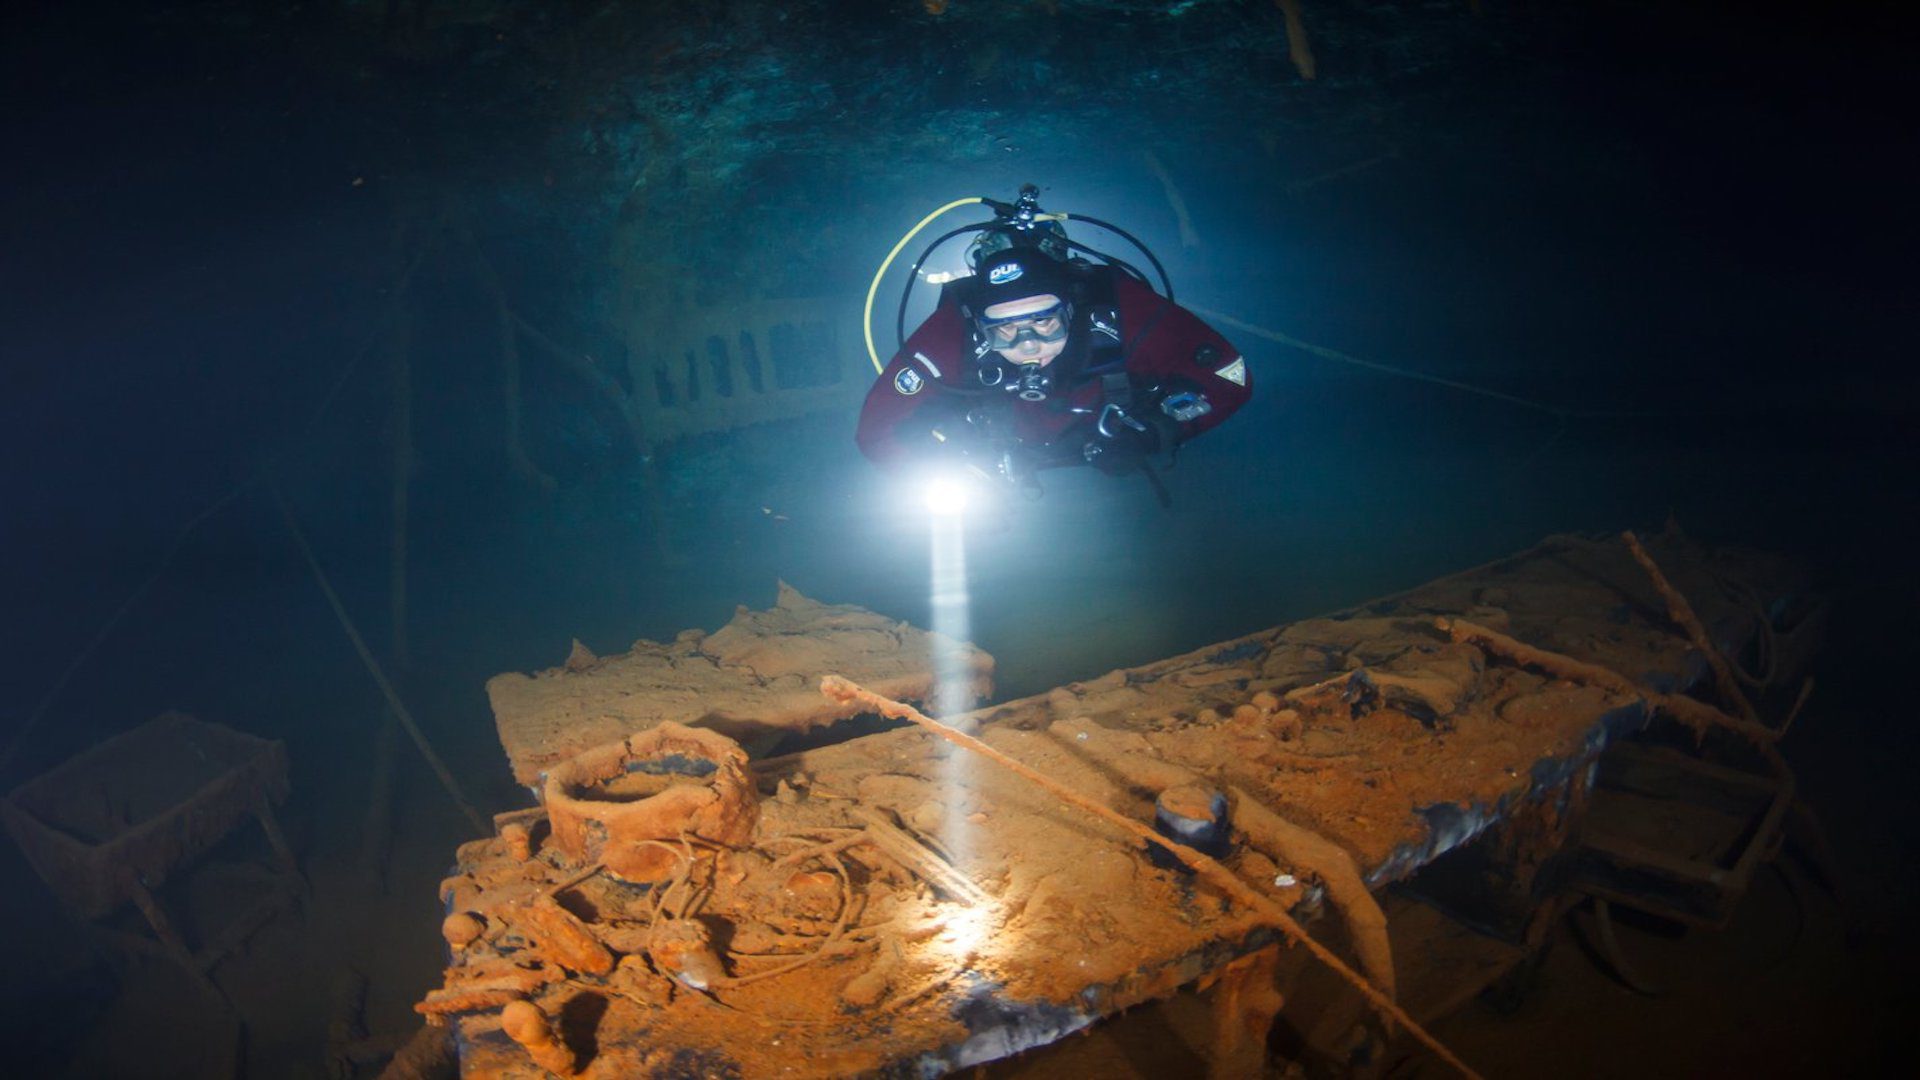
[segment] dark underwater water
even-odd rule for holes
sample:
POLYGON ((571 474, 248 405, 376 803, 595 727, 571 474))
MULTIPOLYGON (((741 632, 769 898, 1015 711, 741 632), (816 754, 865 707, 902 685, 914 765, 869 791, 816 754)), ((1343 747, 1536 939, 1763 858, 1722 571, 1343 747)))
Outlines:
MULTIPOLYGON (((1878 46, 1831 26, 1805 40, 1784 27, 1727 40, 1699 11, 1657 33, 1611 23, 1543 58, 1443 76, 1460 85, 1391 110, 1376 134, 1288 128, 1281 149, 1220 141, 1177 169, 1202 245, 1182 251, 1157 181, 1119 152, 1151 133, 1060 125, 1059 138, 970 171, 913 160, 795 231, 842 245, 847 295, 915 215, 958 194, 1040 181, 1066 205, 1137 228, 1168 261, 1183 300, 1361 357, 1489 386, 1587 416, 1569 417, 1360 370, 1243 337, 1258 393, 1241 415, 1183 452, 1165 509, 1141 481, 1067 474, 968 543, 974 639, 999 659, 1001 696, 1021 695, 1360 601, 1520 549, 1553 532, 1657 528, 1670 517, 1701 539, 1795 554, 1837 597, 1831 645, 1789 752, 1877 915, 1891 916, 1913 892, 1915 748, 1898 687, 1915 651, 1914 419, 1911 146, 1878 46), (1299 187, 1328 168, 1393 152, 1354 174, 1299 187)), ((262 73, 229 57, 184 57, 17 113, 7 286, 3 606, 12 629, 0 667, 0 734, 23 722, 69 661, 149 574, 181 525, 268 460, 347 601, 382 653, 388 643, 385 371, 379 355, 346 364, 379 331, 387 224, 351 184, 353 117, 307 101, 279 113, 249 96, 262 73), (207 91, 184 78, 200 62, 230 86, 207 91), (338 399, 309 430, 306 419, 345 370, 338 399)), ((490 674, 556 665, 575 637, 601 653, 725 621, 735 605, 766 606, 780 577, 820 600, 861 605, 925 626, 929 617, 927 523, 853 451, 851 410, 693 441, 661 456, 667 499, 659 522, 580 391, 554 375, 528 374, 533 450, 564 482, 554 494, 519 486, 499 464, 488 311, 444 268, 420 290, 408 651, 396 681, 456 772, 487 811, 523 804, 504 769, 481 686, 490 674)), ((22 750, 9 785, 169 706, 289 743, 296 791, 286 813, 299 846, 322 864, 351 855, 381 704, 257 484, 201 526, 60 695, 22 750)), ((387 928, 390 1018, 438 967, 432 885, 462 829, 417 761, 403 751, 400 850, 415 859, 366 910, 387 928)), ((8 847, 5 925, 53 925, 49 902, 8 847)), ((68 1021, 26 1025, 52 1061, 84 1030, 87 1007, 61 1006, 68 1021)), ((301 1020, 268 1022, 268 1043, 297 1056, 301 1020)), ((532 259, 514 273, 559 281, 591 272, 532 259)), ((52 947, 29 934, 7 945, 25 971, 52 947)), ((12 986, 15 1015, 33 1015, 27 987, 12 986)))

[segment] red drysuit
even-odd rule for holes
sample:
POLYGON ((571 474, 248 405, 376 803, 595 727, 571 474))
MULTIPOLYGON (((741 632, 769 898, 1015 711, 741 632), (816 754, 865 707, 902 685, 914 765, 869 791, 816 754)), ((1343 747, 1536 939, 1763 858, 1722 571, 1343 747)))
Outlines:
POLYGON ((1143 283, 1109 266, 1075 267, 1074 314, 1068 348, 1046 369, 1050 379, 1044 399, 1026 400, 1007 390, 1008 368, 996 353, 977 344, 966 313, 968 278, 947 286, 934 313, 911 335, 868 391, 855 438, 864 455, 886 467, 933 456, 977 438, 990 413, 997 440, 1010 444, 1036 468, 1079 464, 1098 454, 1085 449, 1102 441, 1096 426, 1109 405, 1153 422, 1157 437, 1150 448, 1162 453, 1221 423, 1249 398, 1252 384, 1245 360, 1231 344, 1192 313, 1162 298, 1143 283), (1210 411, 1183 421, 1161 410, 1162 399, 1178 394, 1203 398, 1210 411))

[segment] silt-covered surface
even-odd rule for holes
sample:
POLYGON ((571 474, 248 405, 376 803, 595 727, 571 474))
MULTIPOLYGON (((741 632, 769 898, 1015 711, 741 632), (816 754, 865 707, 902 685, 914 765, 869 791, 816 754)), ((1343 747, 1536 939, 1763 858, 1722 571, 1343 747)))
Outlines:
MULTIPOLYGON (((465 845, 442 897, 485 927, 421 1010, 456 1022, 467 1076, 538 1076, 527 1052, 500 1033, 499 1006, 532 998, 575 1046, 583 1076, 939 1073, 1046 1043, 1136 1002, 1161 997, 1272 939, 1272 929, 1119 831, 917 728, 877 734, 759 764, 757 821, 746 844, 728 848, 687 835, 663 841, 653 869, 619 879, 560 854, 532 810, 533 846, 524 862, 501 837, 465 845), (575 921, 556 930, 555 904, 575 921)), ((1651 718, 1649 703, 1622 692, 1567 683, 1509 665, 1439 631, 1435 615, 1472 616, 1538 645, 1663 686, 1691 683, 1697 663, 1621 543, 1559 536, 1523 554, 1355 609, 1282 627, 977 712, 964 720, 990 747, 1143 822, 1166 787, 1191 780, 1235 793, 1237 842, 1225 862, 1313 927, 1327 908, 1359 927, 1367 903, 1340 888, 1356 866, 1372 887, 1408 874, 1527 800, 1566 790, 1612 737, 1651 718)), ((1732 629, 1755 597, 1787 597, 1792 575, 1770 559, 1701 550, 1673 536, 1652 549, 1708 621, 1732 629)))

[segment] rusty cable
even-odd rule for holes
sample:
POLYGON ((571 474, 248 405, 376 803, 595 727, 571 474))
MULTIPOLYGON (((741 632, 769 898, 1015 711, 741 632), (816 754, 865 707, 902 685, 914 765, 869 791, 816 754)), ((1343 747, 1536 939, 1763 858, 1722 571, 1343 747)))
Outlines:
POLYGON ((1756 712, 1733 675, 1728 662, 1714 643, 1689 602, 1667 579, 1633 532, 1629 530, 1621 535, 1635 559, 1644 570, 1665 602, 1671 619, 1682 628, 1696 649, 1700 651, 1714 674, 1721 693, 1737 707, 1743 719, 1749 723, 1763 727, 1756 712))
POLYGON ((810 965, 828 954, 846 931, 855 907, 855 896, 851 878, 842 862, 833 853, 823 853, 821 857, 832 869, 840 886, 839 895, 840 903, 834 926, 817 948, 803 956, 784 965, 746 976, 728 977, 716 981, 715 989, 733 989, 792 972, 810 965))

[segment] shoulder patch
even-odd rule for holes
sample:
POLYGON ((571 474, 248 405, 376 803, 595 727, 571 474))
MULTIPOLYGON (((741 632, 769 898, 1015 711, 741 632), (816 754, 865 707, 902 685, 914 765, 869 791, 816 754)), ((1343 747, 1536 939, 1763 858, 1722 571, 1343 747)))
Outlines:
POLYGON ((911 396, 920 392, 925 387, 925 380, 913 369, 909 367, 902 367, 893 381, 894 387, 898 393, 904 396, 911 396))
POLYGON ((1229 363, 1213 372, 1215 376, 1239 386, 1245 387, 1247 380, 1247 374, 1245 362, 1243 357, 1237 357, 1229 363))

